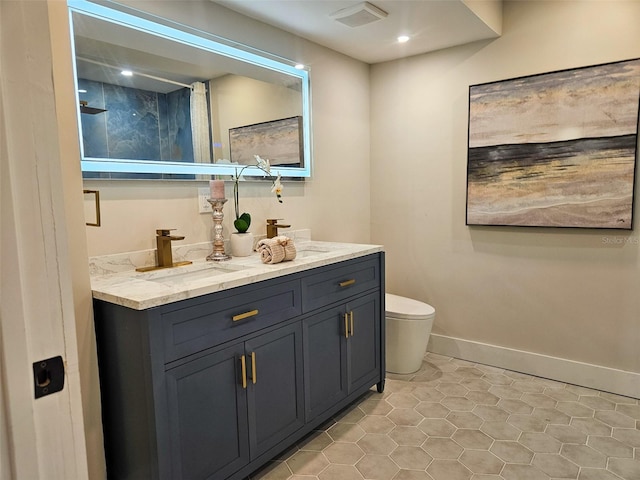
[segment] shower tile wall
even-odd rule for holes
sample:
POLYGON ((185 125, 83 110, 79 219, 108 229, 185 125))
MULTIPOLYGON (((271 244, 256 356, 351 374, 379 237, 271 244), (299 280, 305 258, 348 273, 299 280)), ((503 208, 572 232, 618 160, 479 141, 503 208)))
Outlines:
POLYGON ((165 94, 129 88, 78 78, 78 87, 88 92, 80 94, 80 99, 88 101, 88 106, 107 109, 106 113, 93 115, 81 114, 84 151, 85 157, 178 161, 193 161, 193 153, 189 107, 190 91, 184 88, 165 94))

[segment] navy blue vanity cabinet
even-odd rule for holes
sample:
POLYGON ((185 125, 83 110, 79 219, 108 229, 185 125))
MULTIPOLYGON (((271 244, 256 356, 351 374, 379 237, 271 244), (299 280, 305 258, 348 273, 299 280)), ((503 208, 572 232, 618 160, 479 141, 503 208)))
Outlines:
POLYGON ((305 393, 305 420, 310 421, 332 408, 343 399, 376 383, 380 392, 384 387, 384 379, 380 379, 383 366, 384 348, 380 345, 384 334, 382 318, 383 312, 381 282, 383 267, 377 259, 365 257, 364 260, 349 262, 345 265, 339 264, 333 268, 326 268, 315 274, 302 278, 303 310, 307 311, 320 310, 303 320, 304 337, 305 393))
POLYGON ((137 310, 95 299, 94 303, 108 479, 173 480, 242 480, 377 384, 379 392, 384 387, 384 253, 378 253, 144 310, 137 310))
MULTIPOLYGON (((167 404, 166 410, 169 427, 165 437, 168 444, 163 450, 169 461, 165 466, 167 473, 159 478, 175 478, 194 479, 209 478, 224 479, 250 462, 249 443, 249 429, 247 417, 247 394, 241 383, 240 358, 245 355, 244 342, 228 348, 208 354, 168 370, 166 374, 167 404)), ((136 478, 119 476, 113 478, 136 478)))
POLYGON ((170 423, 169 436, 171 443, 171 478, 194 479, 225 479, 303 426, 302 370, 296 367, 302 363, 302 342, 299 321, 188 362, 166 371, 168 404, 167 415, 170 423))

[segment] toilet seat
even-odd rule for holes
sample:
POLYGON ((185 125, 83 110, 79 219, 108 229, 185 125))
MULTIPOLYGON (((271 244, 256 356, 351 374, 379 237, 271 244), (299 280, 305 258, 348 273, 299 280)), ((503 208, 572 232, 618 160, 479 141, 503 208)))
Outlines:
POLYGON ((398 319, 413 320, 426 320, 432 318, 435 314, 435 309, 430 305, 416 300, 387 293, 385 295, 385 310, 387 316, 398 319))

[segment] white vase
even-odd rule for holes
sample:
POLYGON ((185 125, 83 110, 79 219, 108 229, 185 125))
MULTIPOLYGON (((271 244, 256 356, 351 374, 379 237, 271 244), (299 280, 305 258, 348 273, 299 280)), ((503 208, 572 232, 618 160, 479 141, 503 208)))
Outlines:
POLYGON ((230 238, 231 254, 235 256, 241 257, 248 256, 253 252, 254 240, 253 234, 250 232, 241 233, 235 232, 231 234, 230 238))

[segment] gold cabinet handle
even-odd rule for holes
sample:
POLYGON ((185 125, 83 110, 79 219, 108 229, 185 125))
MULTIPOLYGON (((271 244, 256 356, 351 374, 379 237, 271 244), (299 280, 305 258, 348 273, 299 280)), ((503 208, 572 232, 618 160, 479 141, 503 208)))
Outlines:
POLYGON ((350 311, 349 315, 350 319, 350 335, 353 336, 354 336, 354 324, 353 311, 350 311))
POLYGON ((256 371, 256 356, 255 352, 253 352, 251 353, 252 363, 252 380, 253 384, 255 384, 257 380, 256 371))
POLYGON ((345 281, 339 282, 339 286, 342 287, 344 287, 352 285, 356 283, 356 280, 354 279, 350 279, 345 281))
POLYGON ((247 388, 246 367, 246 362, 245 355, 241 355, 241 367, 242 385, 245 390, 247 388))
POLYGON ((236 315, 232 317, 232 321, 236 322, 256 315, 260 312, 256 309, 251 311, 236 315))
POLYGON ((349 329, 348 318, 348 314, 346 313, 344 314, 345 332, 345 338, 349 339, 349 329))

